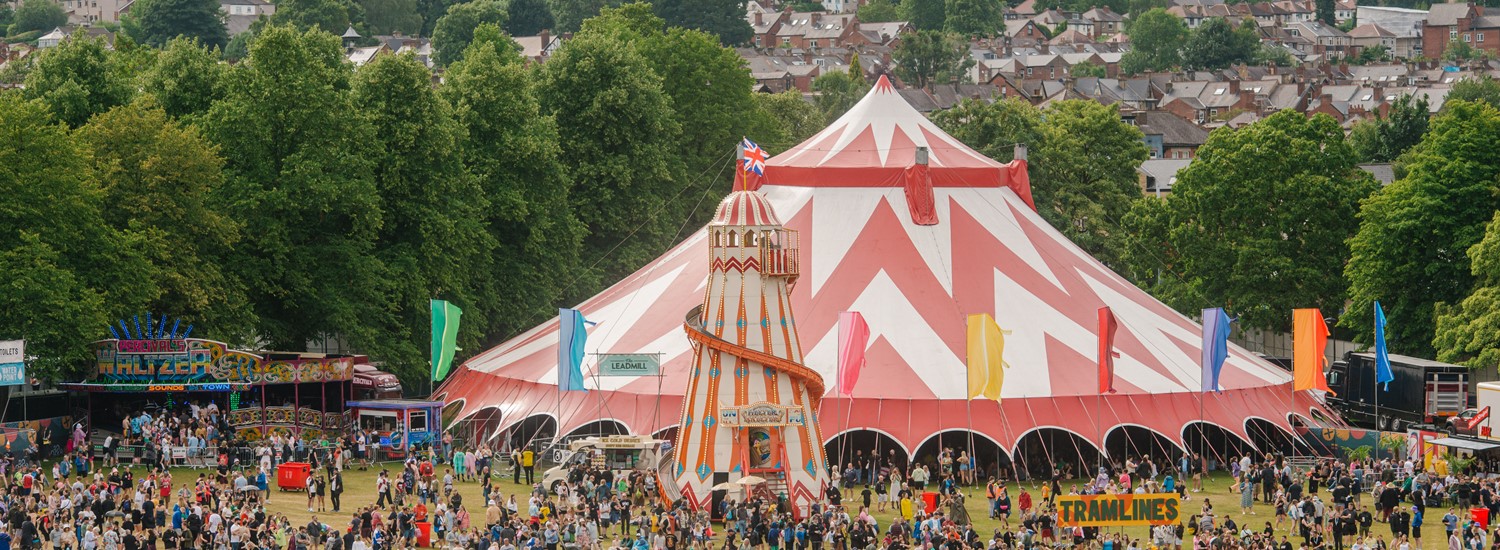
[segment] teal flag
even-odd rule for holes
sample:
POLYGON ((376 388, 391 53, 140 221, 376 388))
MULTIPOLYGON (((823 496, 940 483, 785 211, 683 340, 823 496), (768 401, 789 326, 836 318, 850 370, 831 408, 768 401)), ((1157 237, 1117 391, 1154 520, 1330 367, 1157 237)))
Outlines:
POLYGON ((431 347, 432 355, 432 381, 437 382, 445 378, 451 367, 457 347, 456 342, 462 313, 461 309, 443 300, 430 300, 432 319, 431 347))
POLYGON ((560 391, 586 391, 582 370, 582 366, 587 336, 586 325, 595 324, 586 320, 581 312, 575 309, 559 308, 558 384, 560 391))

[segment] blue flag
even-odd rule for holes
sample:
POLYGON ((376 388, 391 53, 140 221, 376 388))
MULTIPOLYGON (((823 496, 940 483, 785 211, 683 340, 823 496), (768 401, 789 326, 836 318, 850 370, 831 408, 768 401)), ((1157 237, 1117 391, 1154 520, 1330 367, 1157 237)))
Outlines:
POLYGON ((586 391, 582 369, 582 365, 587 337, 586 324, 592 324, 585 319, 580 311, 573 309, 559 308, 559 332, 560 338, 558 350, 558 384, 560 391, 586 391))
POLYGON ((1224 363, 1227 358, 1227 339, 1230 327, 1230 319, 1222 308, 1207 308, 1202 310, 1202 345, 1201 349, 1202 381, 1201 392, 1219 391, 1219 377, 1224 363))
POLYGON ((1375 330, 1376 383, 1384 385, 1383 390, 1388 390, 1389 384, 1394 378, 1390 362, 1385 335, 1386 317, 1379 302, 1374 301, 1375 330))

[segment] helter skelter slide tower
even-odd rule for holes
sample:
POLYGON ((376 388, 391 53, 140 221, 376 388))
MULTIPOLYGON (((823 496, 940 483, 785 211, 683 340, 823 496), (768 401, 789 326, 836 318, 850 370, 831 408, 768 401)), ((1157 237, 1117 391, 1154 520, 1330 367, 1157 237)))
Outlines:
POLYGON ((816 416, 825 388, 821 375, 805 366, 789 295, 799 273, 798 232, 784 228, 766 198, 757 191, 737 190, 722 201, 707 228, 710 266, 702 305, 687 312, 684 328, 693 347, 694 363, 688 377, 673 469, 684 498, 695 508, 707 508, 712 502, 712 487, 753 475, 767 480, 761 488, 779 499, 783 494, 795 515, 805 516, 811 504, 821 499, 828 482, 826 459, 816 416))

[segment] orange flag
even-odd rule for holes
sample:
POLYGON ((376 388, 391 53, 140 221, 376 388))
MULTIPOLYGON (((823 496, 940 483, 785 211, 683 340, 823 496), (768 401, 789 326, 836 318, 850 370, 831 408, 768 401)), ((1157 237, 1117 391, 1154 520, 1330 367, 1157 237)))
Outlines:
POLYGON ((1311 390, 1315 389, 1333 393, 1328 387, 1324 373, 1326 359, 1324 353, 1329 335, 1325 319, 1317 308, 1294 309, 1294 353, 1293 357, 1294 373, 1294 391, 1311 390))

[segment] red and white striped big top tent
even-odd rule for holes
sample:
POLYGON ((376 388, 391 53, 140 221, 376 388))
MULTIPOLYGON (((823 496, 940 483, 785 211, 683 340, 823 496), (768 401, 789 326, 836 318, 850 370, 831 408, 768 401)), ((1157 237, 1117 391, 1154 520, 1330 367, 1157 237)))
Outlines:
MULTIPOLYGON (((768 160, 760 189, 786 227, 801 232, 801 275, 790 295, 807 365, 823 375, 828 389, 819 416, 826 439, 867 430, 899 452, 914 454, 941 434, 951 442, 980 439, 1014 456, 1028 434, 1069 432, 1058 445, 1098 449, 1107 440, 1114 449, 1125 432, 1149 430, 1169 455, 1189 446, 1194 435, 1210 430, 1241 447, 1287 434, 1292 422, 1336 417, 1308 392, 1293 393, 1290 373, 1232 344, 1216 393, 1200 393, 1201 326, 1124 280, 1069 241, 1033 210, 1024 159, 1001 165, 952 138, 909 105, 883 77, 864 99, 829 127, 794 148, 768 160), (1001 401, 966 400, 966 315, 990 312, 1004 332, 1006 372, 1001 401), (849 398, 836 392, 837 320, 841 311, 861 312, 870 329, 867 362, 849 398), (1096 385, 1098 308, 1109 305, 1117 320, 1114 394, 1099 396, 1096 385), (917 164, 925 147, 927 164, 917 164)), ((575 307, 597 325, 589 328, 587 353, 661 353, 663 377, 593 377, 594 358, 585 359, 588 392, 557 392, 558 322, 552 320, 466 361, 434 394, 458 411, 453 421, 477 420, 489 435, 541 419, 565 436, 610 420, 629 433, 654 434, 677 426, 692 354, 683 329, 684 315, 704 299, 709 247, 699 231, 629 277, 575 307)))

